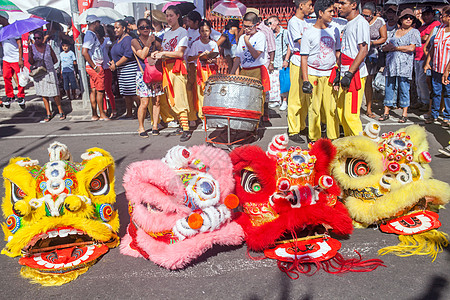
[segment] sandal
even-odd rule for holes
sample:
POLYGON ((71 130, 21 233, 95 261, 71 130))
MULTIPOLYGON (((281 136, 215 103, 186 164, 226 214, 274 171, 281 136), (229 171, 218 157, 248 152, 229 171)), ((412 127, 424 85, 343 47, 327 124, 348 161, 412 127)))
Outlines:
POLYGON ((61 114, 60 112, 60 120, 65 120, 66 119, 66 115, 63 111, 61 114))
POLYGON ((140 131, 139 136, 142 138, 148 138, 149 137, 147 132, 145 131, 141 132, 140 131))
POLYGON ((111 119, 116 119, 117 117, 117 112, 115 112, 111 113, 112 114, 108 117, 111 119))
POLYGON ((49 122, 51 120, 52 116, 53 115, 46 115, 46 116, 43 121, 45 122, 49 122))
POLYGON ((152 131, 152 135, 155 136, 159 135, 160 134, 158 129, 153 129, 152 131))
POLYGON ((369 113, 371 114, 366 113, 366 116, 372 119, 375 119, 376 117, 377 116, 373 113, 369 113))
POLYGON ((398 121, 398 123, 406 123, 407 119, 407 117, 405 116, 401 116, 398 121))
POLYGON ((427 119, 425 119, 425 124, 431 124, 437 121, 437 119, 429 118, 427 119))
POLYGON ((385 121, 389 119, 389 114, 385 114, 381 115, 378 119, 378 121, 385 121))

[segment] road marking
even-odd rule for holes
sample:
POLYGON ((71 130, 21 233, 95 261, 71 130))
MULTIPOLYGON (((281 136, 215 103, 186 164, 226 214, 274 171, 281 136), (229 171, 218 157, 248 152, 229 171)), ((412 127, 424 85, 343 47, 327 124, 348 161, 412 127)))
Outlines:
MULTIPOLYGON (((45 138, 53 138, 76 137, 100 136, 128 135, 137 135, 137 131, 133 131, 129 132, 108 132, 86 133, 60 134, 51 134, 45 135, 47 134, 31 135, 22 135, 2 137, 0 135, 0 139, 22 139, 45 138)), ((390 126, 402 126, 415 124, 412 122, 401 123, 381 123, 381 125, 390 126)), ((285 126, 275 126, 273 127, 267 127, 263 130, 285 130, 289 127, 285 126)), ((193 132, 204 132, 204 129, 197 129, 193 132)), ((207 132, 213 132, 210 128, 207 132)))

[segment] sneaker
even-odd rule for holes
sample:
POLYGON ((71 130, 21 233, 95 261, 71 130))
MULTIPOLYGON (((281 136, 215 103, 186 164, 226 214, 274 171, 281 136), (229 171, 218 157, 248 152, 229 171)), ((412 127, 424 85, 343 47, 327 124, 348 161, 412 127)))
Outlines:
POLYGON ((450 121, 446 120, 445 119, 442 123, 442 128, 445 129, 450 129, 450 121))
POLYGON ((418 117, 423 120, 430 119, 431 118, 431 114, 429 113, 425 113, 427 114, 423 114, 418 117))
POLYGON ((179 126, 178 122, 174 121, 170 121, 172 122, 167 123, 167 127, 172 128, 177 128, 179 126))
POLYGON ((283 101, 279 109, 281 111, 285 111, 287 108, 287 101, 283 101))
POLYGON ((450 157, 450 144, 448 145, 447 146, 442 148, 443 149, 438 149, 439 152, 447 156, 448 157, 450 157))
POLYGON ((19 97, 18 99, 18 103, 21 109, 25 109, 25 99, 23 97, 19 97))
POLYGON ((270 108, 274 108, 280 106, 280 103, 278 102, 270 102, 268 106, 270 108))
POLYGON ((9 109, 11 104, 12 101, 13 103, 14 99, 14 98, 7 97, 5 101, 3 101, 3 105, 7 108, 9 109))
POLYGON ((298 134, 294 134, 296 135, 291 135, 289 136, 289 140, 290 140, 296 143, 305 143, 305 140, 298 134))
POLYGON ((183 131, 182 135, 180 137, 180 142, 185 142, 189 140, 192 136, 192 132, 190 131, 183 131))

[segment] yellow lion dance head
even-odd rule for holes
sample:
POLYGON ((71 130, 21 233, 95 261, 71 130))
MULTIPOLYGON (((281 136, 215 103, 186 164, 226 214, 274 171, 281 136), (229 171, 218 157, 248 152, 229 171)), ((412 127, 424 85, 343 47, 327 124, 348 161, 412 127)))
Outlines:
POLYGON ((114 160, 108 152, 98 148, 90 148, 80 157, 84 160, 80 163, 73 162, 71 155, 65 145, 55 142, 49 146, 49 162, 42 166, 36 160, 20 157, 12 158, 8 166, 3 171, 5 194, 2 205, 3 214, 7 221, 2 226, 7 243, 1 253, 12 257, 21 256, 19 263, 23 266, 21 272, 23 276, 43 285, 61 285, 75 279, 82 274, 112 247, 118 246, 119 240, 117 234, 119 227, 118 213, 112 207, 115 201, 114 180, 114 160))
POLYGON ((367 125, 361 136, 355 136, 338 139, 334 143, 337 148, 337 155, 332 165, 332 173, 343 190, 345 203, 356 227, 366 227, 373 224, 378 225, 383 232, 398 234, 401 242, 396 246, 387 247, 380 250, 378 254, 384 254, 392 252, 400 256, 407 256, 416 254, 432 256, 434 261, 437 254, 448 244, 447 235, 436 230, 441 224, 435 211, 450 200, 450 187, 447 183, 431 178, 432 172, 428 164, 431 160, 431 156, 428 152, 428 145, 425 131, 421 126, 415 125, 403 128, 396 132, 383 133, 380 137, 380 124, 373 122, 367 125))

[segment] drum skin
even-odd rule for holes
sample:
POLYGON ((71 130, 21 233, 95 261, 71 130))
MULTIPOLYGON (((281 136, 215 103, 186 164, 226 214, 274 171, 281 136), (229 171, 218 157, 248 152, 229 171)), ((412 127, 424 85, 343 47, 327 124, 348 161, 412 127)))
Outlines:
POLYGON ((205 85, 203 109, 203 113, 206 117, 208 127, 222 127, 227 126, 227 117, 230 117, 230 128, 237 130, 253 131, 257 128, 262 111, 263 105, 263 87, 260 80, 251 77, 234 75, 217 74, 209 77, 205 85))

